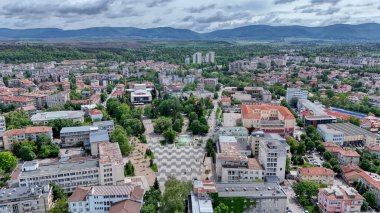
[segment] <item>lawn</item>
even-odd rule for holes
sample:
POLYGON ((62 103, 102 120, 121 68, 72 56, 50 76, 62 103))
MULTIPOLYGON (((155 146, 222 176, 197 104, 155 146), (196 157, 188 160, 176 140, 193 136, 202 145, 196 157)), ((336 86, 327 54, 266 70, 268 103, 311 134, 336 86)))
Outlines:
POLYGON ((224 203, 225 205, 229 207, 229 211, 232 212, 237 213, 241 213, 245 212, 245 210, 252 208, 253 208, 256 206, 256 202, 257 201, 242 197, 230 198, 223 198, 218 196, 218 193, 212 193, 210 195, 213 201, 213 206, 214 208, 218 206, 220 203, 224 203))

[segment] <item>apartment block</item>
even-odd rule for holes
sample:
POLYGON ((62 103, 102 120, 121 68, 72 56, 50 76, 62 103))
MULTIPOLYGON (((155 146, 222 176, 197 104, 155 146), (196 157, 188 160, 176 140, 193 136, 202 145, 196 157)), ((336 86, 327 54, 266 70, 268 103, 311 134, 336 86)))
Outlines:
POLYGON ((262 131, 256 131, 252 132, 249 138, 249 141, 253 156, 257 157, 258 155, 259 157, 260 141, 263 141, 263 143, 267 143, 269 141, 278 141, 282 143, 285 148, 287 155, 288 158, 291 158, 290 147, 286 142, 286 139, 280 136, 279 134, 275 133, 266 133, 262 131))
POLYGON ((46 98, 46 105, 49 107, 59 106, 63 106, 66 102, 70 101, 70 96, 69 92, 57 92, 59 93, 55 93, 49 94, 46 98))
POLYGON ((262 167, 259 163, 257 159, 246 157, 251 155, 251 151, 249 147, 247 142, 238 142, 235 137, 231 136, 220 136, 217 144, 218 152, 216 155, 216 168, 217 180, 223 182, 250 182, 258 180, 262 180, 264 175, 264 171, 262 167))
POLYGON ((61 146, 64 147, 74 146, 78 144, 83 144, 83 145, 88 147, 90 144, 90 135, 92 132, 96 132, 100 129, 98 127, 88 126, 81 126, 77 127, 66 127, 62 128, 60 132, 61 146))
POLYGON ((260 141, 258 157, 259 161, 264 168, 266 177, 272 177, 274 176, 278 178, 280 182, 284 181, 285 177, 286 160, 287 154, 287 150, 286 145, 288 144, 278 141, 280 140, 263 140, 265 139, 261 140, 260 141))
POLYGON ((19 97, 23 97, 32 99, 34 102, 35 107, 40 110, 44 108, 46 104, 46 99, 48 95, 47 93, 40 93, 36 91, 34 92, 20 94, 22 95, 19 97))
POLYGON ((99 144, 99 159, 100 181, 100 185, 119 185, 124 183, 124 165, 123 158, 121 153, 120 148, 118 143, 103 143, 99 144))
POLYGON ((53 206, 53 196, 52 189, 48 184, 44 184, 40 183, 40 186, 27 187, 7 188, 0 188, 0 213, 9 213, 13 212, 22 213, 27 213, 31 212, 36 213, 44 213, 48 212, 53 206))
POLYGON ((93 122, 93 126, 96 127, 97 127, 101 130, 107 130, 107 131, 111 137, 111 135, 114 129, 114 121, 112 120, 108 120, 110 121, 99 121, 93 122))
POLYGON ((81 187, 76 188, 73 194, 69 198, 68 200, 70 212, 95 213, 122 212, 135 213, 139 213, 142 205, 143 200, 144 190, 137 186, 131 185, 124 185, 122 186, 103 186, 81 187))
POLYGON ((193 64, 201 64, 202 62, 202 53, 201 52, 197 52, 195 53, 194 53, 192 57, 193 57, 193 64))
POLYGON ((95 156, 99 154, 99 145, 102 143, 106 143, 110 142, 110 139, 107 131, 105 130, 100 130, 96 131, 90 132, 89 139, 91 154, 91 155, 95 156))
POLYGON ((207 52, 205 56, 205 63, 215 63, 215 52, 207 52))
POLYGON ((286 100, 289 104, 290 102, 293 98, 299 99, 297 100, 306 99, 308 98, 308 93, 307 89, 290 88, 287 88, 286 96, 286 100))
POLYGON ((5 117, 2 115, 0 115, 0 135, 6 131, 6 124, 5 117))
POLYGON ((40 126, 36 126, 34 127, 27 127, 23 129, 15 129, 9 130, 3 133, 3 138, 4 148, 5 150, 9 150, 12 148, 12 144, 17 141, 22 141, 26 139, 35 140, 37 139, 38 135, 42 134, 48 136, 52 141, 53 139, 52 127, 40 126))
POLYGON ((332 186, 334 187, 319 189, 318 198, 318 207, 322 213, 335 213, 339 212, 340 213, 361 212, 361 207, 364 201, 364 197, 358 193, 355 189, 351 187, 339 186, 332 186))
POLYGON ((334 182, 334 180, 335 174, 333 170, 327 168, 319 167, 311 167, 309 168, 301 168, 298 170, 298 174, 297 179, 300 181, 309 181, 314 182, 320 184, 320 183, 325 184, 329 186, 332 186, 334 182))
POLYGON ((326 142, 322 144, 325 148, 326 152, 330 152, 331 153, 336 157, 338 161, 341 165, 354 164, 358 165, 360 161, 360 156, 356 151, 349 148, 343 148, 336 144, 337 143, 330 142, 326 142))
POLYGON ((242 105, 241 108, 242 115, 241 115, 243 126, 249 129, 261 130, 265 132, 272 133, 286 134, 287 133, 293 133, 295 125, 295 119, 293 115, 286 107, 262 104, 263 105, 242 105))
POLYGON ((235 137, 235 138, 239 143, 246 142, 244 143, 248 142, 249 135, 247 129, 243 127, 221 127, 216 134, 218 138, 216 139, 219 139, 219 136, 231 136, 235 137))
POLYGON ((31 118, 33 124, 43 124, 47 125, 50 120, 60 119, 69 120, 76 122, 84 122, 84 112, 80 111, 56 111, 52 112, 45 112, 34 114, 31 118))
POLYGON ((244 92, 251 95, 252 98, 256 101, 262 102, 266 103, 271 102, 272 98, 272 95, 270 91, 268 90, 266 90, 262 87, 244 87, 244 92))
POLYGON ((19 107, 34 106, 35 104, 34 100, 30 98, 14 96, 3 96, 1 97, 0 98, 0 104, 5 105, 10 105, 12 104, 19 108, 19 107))

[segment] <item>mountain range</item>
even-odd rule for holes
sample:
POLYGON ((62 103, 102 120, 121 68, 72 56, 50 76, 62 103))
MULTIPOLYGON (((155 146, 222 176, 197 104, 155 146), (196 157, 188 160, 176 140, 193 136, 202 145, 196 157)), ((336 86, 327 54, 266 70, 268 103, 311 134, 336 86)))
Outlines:
POLYGON ((132 27, 101 27, 73 30, 64 30, 56 28, 15 29, 0 28, 0 40, 22 40, 26 39, 39 40, 80 39, 127 39, 156 40, 225 40, 229 41, 238 40, 245 40, 249 41, 262 40, 272 41, 289 40, 305 40, 303 39, 320 40, 351 41, 380 41, 380 24, 371 23, 357 25, 339 24, 320 27, 290 26, 253 25, 229 29, 218 30, 206 33, 200 33, 185 29, 178 29, 167 27, 152 28, 144 29, 132 27))

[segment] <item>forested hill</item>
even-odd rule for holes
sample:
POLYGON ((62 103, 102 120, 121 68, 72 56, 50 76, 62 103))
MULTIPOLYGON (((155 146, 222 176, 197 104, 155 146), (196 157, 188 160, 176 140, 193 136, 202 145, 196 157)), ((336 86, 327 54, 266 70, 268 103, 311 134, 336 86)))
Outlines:
POLYGON ((353 25, 341 24, 319 27, 291 26, 281 26, 253 25, 231 29, 219 30, 207 33, 200 33, 185 29, 178 29, 166 27, 143 29, 131 27, 102 27, 73 30, 65 30, 54 28, 22 29, 12 29, 0 28, 0 40, 36 39, 46 40, 53 39, 135 39, 150 40, 154 39, 161 40, 226 40, 230 41, 237 40, 266 40, 270 41, 277 40, 326 40, 349 41, 380 41, 380 24, 369 23, 367 24, 353 25))

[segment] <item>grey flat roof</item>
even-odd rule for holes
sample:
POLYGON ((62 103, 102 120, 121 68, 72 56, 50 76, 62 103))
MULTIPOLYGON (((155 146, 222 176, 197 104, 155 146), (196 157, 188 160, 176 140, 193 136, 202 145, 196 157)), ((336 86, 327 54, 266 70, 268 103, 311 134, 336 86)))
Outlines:
POLYGON ((67 162, 59 163, 48 165, 39 165, 38 169, 31 171, 22 171, 20 175, 20 178, 26 178, 30 176, 41 176, 49 174, 56 174, 64 172, 75 171, 86 169, 94 168, 98 168, 98 160, 92 159, 88 159, 79 161, 71 162, 67 162))
POLYGON ((107 130, 100 130, 92 132, 90 134, 90 140, 89 138, 90 143, 94 143, 98 142, 109 141, 109 137, 108 132, 107 130))
POLYGON ((244 127, 221 127, 218 132, 219 135, 229 136, 230 135, 242 134, 246 136, 248 136, 248 130, 244 127))
POLYGON ((233 136, 219 136, 219 142, 222 143, 237 143, 237 141, 235 137, 233 136))
POLYGON ((322 124, 318 125, 318 127, 321 125, 325 125, 327 128, 336 130, 341 132, 346 136, 363 135, 373 137, 380 137, 379 135, 375 134, 364 129, 353 124, 349 123, 332 123, 328 124, 322 124))
POLYGON ((93 122, 93 126, 105 126, 114 125, 114 121, 113 120, 110 120, 106 121, 101 121, 93 122))
POLYGON ((44 192, 43 186, 41 187, 35 187, 33 188, 35 193, 34 195, 31 191, 31 188, 27 187, 6 188, 1 188, 0 191, 0 201, 4 201, 18 199, 23 199, 30 200, 34 198, 32 197, 38 197, 40 196, 38 192, 40 191, 44 193, 48 193, 46 192, 44 192))
POLYGON ((98 128, 99 127, 87 126, 77 126, 75 127, 66 127, 62 128, 60 132, 61 134, 63 133, 80 132, 84 132, 93 130, 97 130, 98 128))
POLYGON ((84 116, 84 112, 80 111, 51 111, 53 112, 48 112, 38 113, 32 116, 31 119, 33 121, 41 121, 59 119, 71 119, 80 118, 84 116))
POLYGON ((250 183, 217 183, 216 186, 219 196, 220 197, 237 197, 256 198, 258 199, 263 198, 274 198, 272 197, 281 198, 285 198, 287 197, 284 191, 279 184, 275 183, 263 182, 254 182, 250 183))
POLYGON ((191 212, 194 213, 213 213, 212 200, 209 198, 205 198, 199 199, 192 191, 191 194, 191 212))
POLYGON ((313 111, 314 115, 317 116, 323 115, 327 115, 327 113, 325 113, 323 109, 319 106, 307 99, 301 99, 297 101, 309 110, 313 111))

